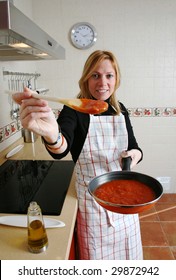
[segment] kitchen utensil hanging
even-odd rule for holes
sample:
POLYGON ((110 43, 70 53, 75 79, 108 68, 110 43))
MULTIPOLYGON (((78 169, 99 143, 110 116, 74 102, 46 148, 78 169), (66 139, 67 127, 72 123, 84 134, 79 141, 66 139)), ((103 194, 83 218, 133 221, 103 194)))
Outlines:
MULTIPOLYGON (((3 76, 7 76, 8 78, 8 90, 11 91, 23 91, 24 87, 27 86, 32 88, 36 88, 36 79, 42 75, 38 73, 29 73, 21 72, 5 71, 4 69, 3 73, 3 76)), ((9 96, 9 103, 11 108, 10 115, 12 120, 14 120, 18 121, 18 117, 19 105, 15 103, 10 95, 9 96)))
POLYGON ((37 73, 29 73, 21 72, 5 71, 4 69, 3 74, 3 76, 8 76, 8 90, 17 91, 23 91, 24 87, 29 85, 28 84, 30 83, 35 90, 36 87, 36 82, 37 78, 41 76, 41 74, 37 73))

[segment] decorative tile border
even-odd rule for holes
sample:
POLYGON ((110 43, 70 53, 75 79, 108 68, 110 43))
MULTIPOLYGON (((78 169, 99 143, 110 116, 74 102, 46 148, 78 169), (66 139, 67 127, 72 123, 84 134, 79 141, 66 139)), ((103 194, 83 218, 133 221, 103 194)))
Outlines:
MULTIPOLYGON (((138 107, 140 108, 128 108, 129 116, 132 117, 176 117, 176 107, 160 107, 150 108, 148 107, 144 108, 138 107)), ((13 135, 17 132, 21 130, 21 124, 20 120, 18 121, 14 121, 1 128, 0 129, 0 143, 2 142, 13 135)), ((56 118, 58 117, 60 111, 56 109, 54 109, 53 112, 56 118)))
MULTIPOLYGON (((8 124, 5 126, 1 128, 0 126, 0 143, 1 143, 7 139, 12 136, 16 133, 22 129, 21 122, 19 119, 17 120, 15 120, 9 124, 8 124)), ((58 117, 60 111, 56 109, 53 109, 53 112, 56 118, 58 117)))
POLYGON ((0 143, 7 139, 13 135, 17 132, 21 130, 21 125, 20 121, 16 122, 18 121, 14 121, 1 128, 0 129, 0 143))
POLYGON ((140 107, 136 108, 128 108, 129 116, 132 117, 176 117, 176 107, 156 107, 152 108, 148 107, 143 108, 140 107))

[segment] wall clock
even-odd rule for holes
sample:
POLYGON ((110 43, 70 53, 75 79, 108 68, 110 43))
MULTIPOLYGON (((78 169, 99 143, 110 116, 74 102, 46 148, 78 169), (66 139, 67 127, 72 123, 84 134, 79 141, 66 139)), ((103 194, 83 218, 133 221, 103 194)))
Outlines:
POLYGON ((74 46, 75 47, 79 49, 87 49, 92 46, 94 45, 97 40, 97 33, 95 27, 89 23, 85 22, 81 22, 76 24, 71 28, 71 32, 70 37, 71 41, 74 46))

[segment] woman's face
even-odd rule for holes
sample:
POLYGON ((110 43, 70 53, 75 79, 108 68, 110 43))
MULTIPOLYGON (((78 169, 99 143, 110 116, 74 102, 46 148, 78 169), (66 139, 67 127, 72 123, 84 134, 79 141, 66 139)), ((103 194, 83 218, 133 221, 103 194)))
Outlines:
POLYGON ((95 99, 101 100, 105 100, 109 98, 112 94, 114 91, 116 80, 116 76, 115 71, 110 60, 108 59, 106 59, 102 61, 92 74, 90 78, 88 80, 88 87, 91 94, 95 99))

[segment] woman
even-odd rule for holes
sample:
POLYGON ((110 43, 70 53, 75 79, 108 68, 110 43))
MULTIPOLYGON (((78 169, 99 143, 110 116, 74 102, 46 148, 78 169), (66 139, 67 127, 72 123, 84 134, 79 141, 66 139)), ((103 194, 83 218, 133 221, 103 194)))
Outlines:
POLYGON ((137 214, 131 215, 126 215, 114 213, 106 210, 97 204, 87 191, 87 187, 89 183, 94 177, 107 172, 121 170, 121 158, 131 156, 132 159, 131 168, 137 164, 142 158, 142 152, 136 141, 126 108, 116 100, 116 91, 120 84, 120 71, 115 57, 110 51, 97 51, 92 53, 88 58, 85 64, 81 78, 79 82, 80 90, 78 98, 87 98, 103 100, 109 104, 107 111, 99 115, 90 115, 78 112, 65 106, 61 112, 57 121, 55 119, 53 114, 46 101, 31 98, 31 91, 27 89, 22 93, 17 93, 13 99, 21 105, 20 114, 23 127, 31 130, 41 135, 47 149, 54 159, 58 159, 63 158, 70 151, 75 164, 76 182, 76 188, 79 208, 77 218, 77 237, 78 243, 79 259, 86 260, 117 260, 142 259, 142 250, 139 220, 137 214))

